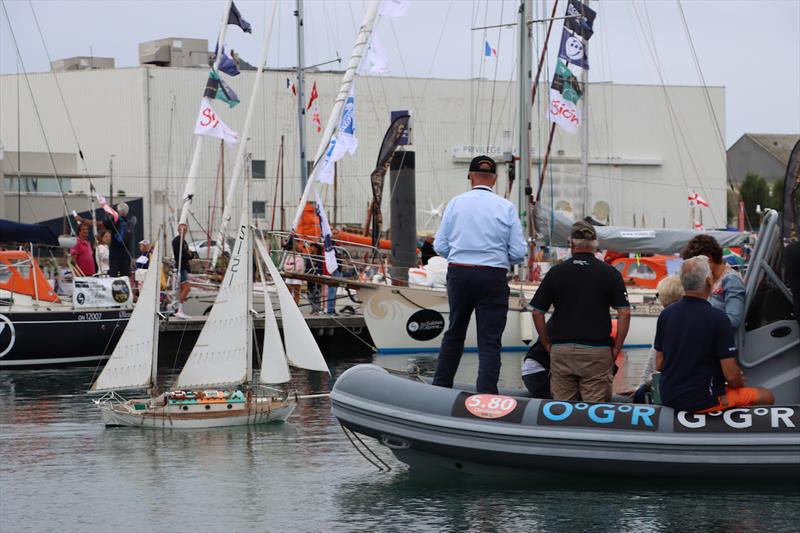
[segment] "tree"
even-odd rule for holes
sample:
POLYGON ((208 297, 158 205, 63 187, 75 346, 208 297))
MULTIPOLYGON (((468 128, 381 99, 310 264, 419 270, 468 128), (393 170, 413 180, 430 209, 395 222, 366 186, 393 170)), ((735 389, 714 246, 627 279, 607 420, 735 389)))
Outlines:
POLYGON ((785 178, 779 178, 774 181, 771 187, 769 207, 777 211, 781 212, 783 211, 784 195, 784 188, 785 178))
POLYGON ((769 207, 770 197, 769 186, 763 177, 754 173, 748 173, 740 186, 740 196, 744 202, 747 221, 754 227, 759 225, 760 218, 756 212, 757 206, 765 207, 769 207))

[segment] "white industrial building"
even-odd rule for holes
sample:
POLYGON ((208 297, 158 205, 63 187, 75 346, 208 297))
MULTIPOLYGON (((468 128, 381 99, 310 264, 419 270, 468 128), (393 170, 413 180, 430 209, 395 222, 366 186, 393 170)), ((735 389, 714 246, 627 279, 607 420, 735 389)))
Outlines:
MULTIPOLYGON (((75 194, 89 189, 83 173, 91 174, 98 189, 107 197, 112 173, 114 193, 144 197, 145 231, 151 233, 168 215, 170 206, 178 209, 194 143, 193 127, 207 77, 206 68, 147 65, 129 68, 92 68, 56 72, 68 107, 63 106, 52 72, 28 74, 42 124, 38 121, 24 76, 0 75, 0 142, 6 153, 3 163, 6 186, 2 217, 17 218, 16 205, 26 206, 16 200, 16 158, 7 155, 22 151, 20 176, 38 176, 36 182, 24 182, 33 194, 55 194, 55 182, 47 176, 48 148, 55 153, 65 188, 75 194), (85 158, 87 169, 79 159, 68 112, 85 158), (26 167, 26 161, 36 161, 36 169, 26 167)), ((707 228, 726 224, 726 154, 718 132, 723 131, 725 112, 724 88, 594 84, 589 88, 589 212, 603 218, 602 202, 608 203, 610 222, 616 225, 687 227, 691 223, 687 191, 698 191, 712 206, 700 215, 707 228)), ((420 230, 434 229, 435 221, 425 228, 428 210, 467 189, 467 163, 472 156, 485 151, 498 158, 516 142, 516 94, 513 82, 367 76, 356 79, 357 153, 340 161, 335 196, 332 186, 320 189, 331 219, 337 223, 363 224, 371 192, 369 180, 392 110, 409 110, 413 116, 412 147, 416 154, 417 223, 420 230)), ((284 137, 284 201, 288 225, 300 194, 296 100, 286 83, 295 81, 292 71, 267 71, 247 144, 253 164, 253 211, 269 225, 281 191, 276 191, 279 145, 284 137)), ((542 196, 543 202, 582 214, 584 182, 580 170, 580 137, 557 129, 542 196)), ((194 232, 208 225, 209 218, 220 213, 220 141, 206 137, 192 223, 194 232)), ((243 102, 232 110, 220 100, 213 103, 218 115, 231 128, 241 132, 255 72, 246 71, 228 81, 243 102)), ((324 127, 342 74, 332 72, 310 72, 306 75, 307 95, 315 81, 319 94, 318 105, 324 127)), ((537 180, 549 128, 542 105, 533 106, 532 173, 537 180)), ((306 122, 309 160, 315 155, 321 137, 307 113, 306 122)), ((229 181, 237 148, 224 148, 225 184, 229 181)), ((384 221, 388 224, 389 189, 387 177, 384 201, 384 221)), ((500 167, 499 191, 506 189, 505 167, 500 167)), ((155 58, 159 50, 144 50, 155 58)), ((516 185, 509 198, 517 200, 516 185)))

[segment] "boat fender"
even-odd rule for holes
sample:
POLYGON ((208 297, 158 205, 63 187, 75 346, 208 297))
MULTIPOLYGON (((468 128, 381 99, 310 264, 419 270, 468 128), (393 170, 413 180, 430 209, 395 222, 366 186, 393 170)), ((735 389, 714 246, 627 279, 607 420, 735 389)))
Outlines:
POLYGON ((535 328, 532 313, 527 309, 523 309, 519 314, 521 339, 527 346, 534 340, 535 328))

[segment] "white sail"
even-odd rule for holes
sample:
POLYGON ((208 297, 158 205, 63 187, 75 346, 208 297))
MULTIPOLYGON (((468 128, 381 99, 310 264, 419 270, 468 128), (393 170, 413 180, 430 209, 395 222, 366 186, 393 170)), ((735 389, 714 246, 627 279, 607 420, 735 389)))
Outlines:
POLYGON ((290 364, 295 367, 324 372, 330 372, 322 354, 306 322, 284 282, 277 268, 272 261, 264 245, 260 240, 256 238, 255 242, 261 255, 264 260, 275 285, 279 300, 286 350, 286 356, 290 364))
MULTIPOLYGON (((259 379, 261 383, 275 384, 288 382, 291 378, 284 349, 272 304, 271 298, 269 294, 260 257, 257 262, 264 298, 264 332, 261 369, 259 379)), ((263 256, 259 247, 259 256, 263 256)))
POLYGON ((248 336, 253 333, 248 326, 249 314, 247 292, 250 288, 251 281, 247 275, 249 271, 248 265, 252 262, 252 249, 249 245, 250 232, 247 226, 245 211, 241 218, 237 239, 234 245, 224 278, 211 311, 191 353, 175 384, 175 388, 192 388, 235 385, 244 382, 247 378, 248 336))
POLYGON ((154 359, 154 352, 157 348, 158 324, 158 310, 160 282, 160 259, 157 244, 152 253, 149 266, 138 301, 117 345, 100 375, 91 388, 92 391, 103 391, 121 389, 143 388, 151 385, 151 373, 154 359))

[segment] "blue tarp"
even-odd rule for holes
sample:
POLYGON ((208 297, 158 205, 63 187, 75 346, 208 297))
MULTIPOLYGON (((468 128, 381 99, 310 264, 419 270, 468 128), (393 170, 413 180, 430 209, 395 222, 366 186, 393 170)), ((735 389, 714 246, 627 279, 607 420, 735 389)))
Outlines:
POLYGON ((25 243, 42 244, 54 246, 59 246, 58 239, 54 232, 49 228, 45 226, 34 224, 24 224, 6 220, 0 219, 0 243, 25 243))

